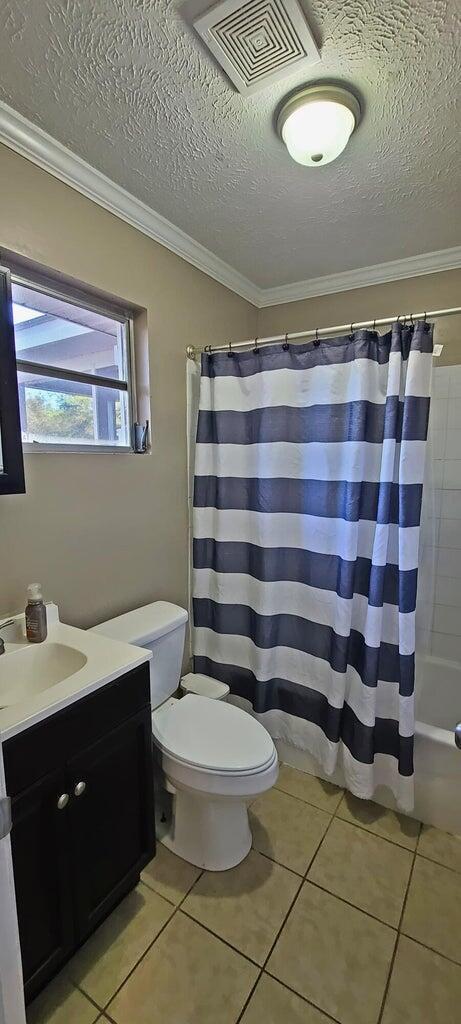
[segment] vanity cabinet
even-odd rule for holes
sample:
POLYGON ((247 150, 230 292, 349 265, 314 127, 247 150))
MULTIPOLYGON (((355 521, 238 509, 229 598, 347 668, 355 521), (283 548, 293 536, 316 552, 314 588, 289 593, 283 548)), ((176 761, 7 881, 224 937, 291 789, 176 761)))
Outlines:
POLYGON ((141 870, 155 854, 152 744, 149 672, 146 664, 3 744, 7 790, 12 799, 12 852, 26 1001, 32 998, 136 883, 141 870))

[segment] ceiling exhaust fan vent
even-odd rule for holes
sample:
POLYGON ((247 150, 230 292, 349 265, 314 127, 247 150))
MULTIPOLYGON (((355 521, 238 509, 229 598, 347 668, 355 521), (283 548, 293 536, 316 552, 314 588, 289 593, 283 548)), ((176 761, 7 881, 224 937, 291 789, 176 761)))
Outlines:
POLYGON ((243 94, 253 93, 297 71, 308 68, 320 60, 320 55, 303 11, 297 0, 250 0, 244 3, 240 0, 222 0, 194 22, 195 28, 239 92, 243 94))

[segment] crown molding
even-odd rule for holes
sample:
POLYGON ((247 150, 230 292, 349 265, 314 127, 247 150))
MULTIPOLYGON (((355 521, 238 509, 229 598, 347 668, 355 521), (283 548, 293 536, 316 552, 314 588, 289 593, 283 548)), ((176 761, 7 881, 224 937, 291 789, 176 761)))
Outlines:
POLYGON ((153 239, 229 289, 257 306, 260 290, 239 272, 191 237, 74 153, 6 104, 0 100, 0 142, 31 161, 121 219, 153 239))
POLYGON ((285 303, 371 286, 448 270, 461 268, 461 245, 415 256, 311 279, 294 283, 260 290, 260 295, 258 304, 260 308, 285 303))
POLYGON ((259 308, 306 299, 461 267, 461 246, 442 250, 275 287, 261 288, 198 242, 53 138, 5 103, 0 100, 0 142, 29 160, 88 198, 165 247, 198 269, 259 308))

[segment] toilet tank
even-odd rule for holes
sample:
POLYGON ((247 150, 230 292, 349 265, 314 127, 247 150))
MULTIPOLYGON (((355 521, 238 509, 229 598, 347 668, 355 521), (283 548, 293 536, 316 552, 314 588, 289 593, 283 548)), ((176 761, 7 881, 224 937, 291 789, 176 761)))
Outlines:
POLYGON ((95 626, 92 630, 107 637, 149 649, 154 653, 150 665, 151 701, 152 708, 156 708, 174 693, 179 685, 184 647, 185 633, 188 615, 186 610, 169 602, 158 601, 131 611, 95 626))

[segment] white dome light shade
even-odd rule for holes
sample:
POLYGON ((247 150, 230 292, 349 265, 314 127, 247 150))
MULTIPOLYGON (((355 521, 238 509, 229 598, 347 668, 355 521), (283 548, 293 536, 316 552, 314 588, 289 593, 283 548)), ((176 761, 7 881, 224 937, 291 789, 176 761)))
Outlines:
POLYGON ((355 97, 345 89, 328 86, 318 86, 304 89, 287 100, 278 117, 277 128, 292 158, 301 165, 316 167, 330 163, 344 150, 360 118, 360 107, 355 97))

